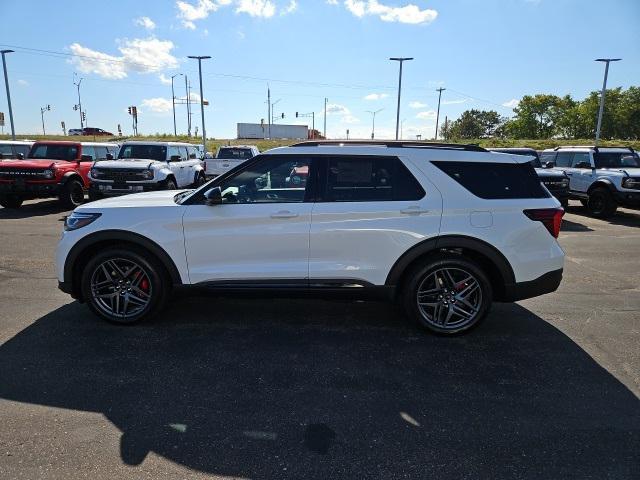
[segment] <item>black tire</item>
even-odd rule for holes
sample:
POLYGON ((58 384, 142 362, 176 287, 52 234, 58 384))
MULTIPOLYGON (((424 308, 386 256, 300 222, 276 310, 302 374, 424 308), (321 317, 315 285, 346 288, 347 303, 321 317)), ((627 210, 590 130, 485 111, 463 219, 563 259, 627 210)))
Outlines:
POLYGON ((193 188, 198 188, 203 185, 206 181, 205 175, 202 173, 197 174, 197 175, 193 185, 193 188))
POLYGON ((89 192, 89 201, 91 202, 99 200, 103 198, 103 194, 98 191, 97 191, 94 189, 90 189, 89 192))
POLYGON ((479 325, 489 312, 492 301, 492 289, 488 277, 476 263, 463 257, 455 256, 445 256, 429 260, 410 271, 402 288, 402 303, 407 316, 432 333, 450 335, 465 332, 479 325), (423 292, 420 298, 424 301, 419 303, 419 291, 423 292), (445 279, 445 271, 451 274, 445 279), (461 315, 462 310, 468 315, 461 315), (430 299, 434 302, 423 302, 430 299))
POLYGON ((617 209, 617 205, 612 195, 606 188, 600 187, 593 190, 589 195, 587 207, 591 215, 597 218, 609 218, 614 215, 617 209))
POLYGON ((103 319, 109 322, 122 325, 131 324, 150 318, 157 314, 165 304, 170 291, 170 281, 166 272, 158 260, 142 250, 134 247, 114 247, 101 252, 90 259, 82 271, 81 278, 82 295, 92 312, 103 319), (108 261, 112 266, 114 262, 118 268, 112 268, 107 271, 103 268, 108 261), (134 295, 146 303, 143 307, 133 300, 134 295), (130 267, 135 267, 139 269, 130 271, 128 276, 122 276, 128 272, 130 267), (122 314, 117 314, 118 308, 125 308, 122 314), (108 284, 104 286, 105 278, 114 280, 107 280, 108 284), (127 284, 127 279, 134 282, 127 284), (139 292, 145 293, 146 298, 139 292), (126 313, 130 308, 130 314, 126 313))
POLYGON ((67 181, 60 192, 59 199, 60 203, 67 209, 73 209, 84 203, 84 187, 81 181, 75 178, 67 181))
POLYGON ((23 199, 16 195, 5 195, 0 198, 0 206, 9 209, 19 209, 23 203, 23 199))
POLYGON ((171 177, 166 180, 165 189, 168 190, 175 190, 177 189, 177 185, 175 180, 171 177))

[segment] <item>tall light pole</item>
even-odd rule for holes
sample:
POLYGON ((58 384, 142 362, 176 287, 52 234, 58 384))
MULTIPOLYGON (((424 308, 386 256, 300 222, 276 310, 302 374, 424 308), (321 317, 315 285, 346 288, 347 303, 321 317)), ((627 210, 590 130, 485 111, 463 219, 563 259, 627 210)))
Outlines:
POLYGON ((44 119, 44 113, 48 111, 50 111, 50 105, 46 105, 45 107, 41 107, 41 114, 43 131, 43 135, 47 135, 46 134, 44 119))
POLYGON ((413 57, 391 57, 390 60, 399 62, 399 74, 398 93, 397 108, 396 131, 395 139, 398 140, 399 131, 400 115, 400 108, 401 92, 402 78, 403 62, 413 60, 413 57))
POLYGON ((13 116, 12 112, 12 108, 8 78, 6 64, 5 54, 15 52, 12 50, 1 50, 2 59, 4 74, 8 106, 10 121, 12 136, 13 141, 16 139, 15 132, 13 116))
POLYGON ((383 108, 380 109, 375 111, 367 111, 367 112, 372 114, 372 128, 371 139, 373 140, 375 137, 375 118, 376 114, 383 110, 383 108))
POLYGON ((76 84, 76 74, 74 71, 74 84, 77 88, 78 100, 78 107, 81 123, 81 129, 84 128, 83 115, 82 104, 81 106, 80 86, 83 79, 84 78, 80 78, 80 79, 76 84))
POLYGON ((172 100, 173 116, 174 132, 174 136, 177 136, 176 118, 175 107, 175 102, 174 83, 174 79, 176 76, 180 76, 184 75, 181 73, 179 73, 172 76, 171 77, 172 100))
POLYGON ((324 139, 327 139, 326 127, 327 123, 327 108, 328 98, 325 97, 324 102, 324 122, 323 133, 324 139))
POLYGON ((206 153, 206 136, 205 123, 204 106, 203 87, 202 82, 201 61, 205 59, 210 59, 210 56, 188 56, 188 58, 194 59, 198 60, 199 73, 200 95, 201 112, 202 126, 202 131, 203 145, 206 153))
POLYGON ((442 91, 446 90, 447 89, 441 87, 435 90, 439 92, 439 97, 437 111, 437 115, 435 133, 435 140, 437 140, 438 136, 439 115, 442 91))
POLYGON ((595 144, 597 146, 599 142, 600 138, 602 117, 603 115, 605 97, 609 65, 611 61, 612 62, 620 61, 621 59, 617 58, 609 59, 601 58, 594 60, 600 62, 606 62, 603 85, 601 94, 597 124, 595 144))

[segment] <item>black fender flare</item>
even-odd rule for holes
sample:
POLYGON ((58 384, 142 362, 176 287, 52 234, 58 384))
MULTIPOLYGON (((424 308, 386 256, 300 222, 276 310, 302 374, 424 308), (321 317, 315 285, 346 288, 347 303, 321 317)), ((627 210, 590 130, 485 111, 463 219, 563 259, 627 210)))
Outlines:
POLYGON ((597 188, 602 187, 607 188, 612 194, 616 192, 617 190, 615 186, 612 181, 606 178, 602 178, 604 179, 599 179, 590 186, 587 192, 587 194, 591 194, 591 192, 597 188))
POLYGON ((79 180, 83 186, 83 188, 87 188, 85 184, 85 182, 82 177, 78 172, 74 171, 67 171, 63 176, 60 182, 59 181, 60 186, 65 186, 70 180, 75 179, 79 180))
POLYGON ((163 265, 167 271, 174 285, 181 285, 182 281, 178 270, 175 264, 167 252, 155 242, 139 234, 122 230, 105 230, 90 234, 78 241, 70 250, 65 260, 64 269, 64 283, 71 285, 74 292, 79 286, 73 283, 78 279, 74 278, 76 262, 81 255, 89 248, 101 242, 108 242, 112 243, 121 241, 135 244, 147 250, 155 256, 163 265))
POLYGON ((446 235, 439 237, 425 240, 412 247, 397 260, 391 269, 386 280, 385 285, 392 286, 398 285, 403 275, 414 262, 421 257, 441 250, 461 248, 479 253, 490 260, 496 268, 502 278, 504 285, 510 285, 515 283, 515 275, 509 262, 500 251, 485 241, 472 237, 460 235, 446 235))

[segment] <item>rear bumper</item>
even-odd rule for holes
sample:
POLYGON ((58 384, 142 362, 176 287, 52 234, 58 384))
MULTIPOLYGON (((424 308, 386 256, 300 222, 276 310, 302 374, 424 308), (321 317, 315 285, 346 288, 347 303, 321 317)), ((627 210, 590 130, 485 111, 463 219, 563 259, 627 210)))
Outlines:
POLYGON ((19 184, 15 182, 0 182, 0 195, 14 195, 25 198, 46 198, 58 196, 61 190, 62 185, 56 182, 46 183, 23 183, 19 184))
POLYGON ((640 192, 626 192, 616 191, 614 194, 614 198, 618 204, 624 207, 636 208, 640 208, 640 192))
POLYGON ((559 287, 562 279, 563 269, 559 269, 544 274, 534 280, 505 285, 505 294, 501 301, 510 302, 521 300, 538 296, 553 292, 559 287))

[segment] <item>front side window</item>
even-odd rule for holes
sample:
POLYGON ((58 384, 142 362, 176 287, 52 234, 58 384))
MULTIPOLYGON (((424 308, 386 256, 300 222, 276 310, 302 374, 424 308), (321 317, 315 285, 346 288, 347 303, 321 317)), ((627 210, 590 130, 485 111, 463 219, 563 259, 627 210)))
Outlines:
POLYGON ((96 154, 95 150, 93 146, 88 146, 84 145, 82 148, 82 155, 90 156, 92 160, 96 159, 96 154))
POLYGON ((325 201, 336 202, 362 202, 408 200, 418 200, 425 196, 425 192, 417 181, 397 157, 338 157, 328 159, 326 180, 325 201))
POLYGON ((29 158, 38 159, 50 159, 71 161, 75 161, 77 158, 78 149, 77 145, 44 144, 34 144, 29 154, 29 158))
POLYGON ((124 145, 120 150, 118 156, 119 159, 147 159, 161 161, 166 161, 167 157, 167 146, 155 145, 134 144, 136 145, 124 145))
POLYGON ((271 203, 300 203, 304 201, 309 176, 310 160, 289 155, 282 157, 267 156, 249 166, 232 177, 225 180, 220 184, 224 204, 271 203))
POLYGON ((29 146, 25 145, 14 145, 14 147, 16 154, 22 154, 25 158, 28 156, 29 150, 29 146))
POLYGON ((541 164, 551 163, 555 164, 556 158, 556 153, 554 152, 543 152, 540 157, 540 160, 541 164))
POLYGON ((589 153, 575 153, 572 162, 571 166, 574 168, 590 168, 590 157, 589 153))
POLYGON ((574 154, 573 152, 560 152, 557 154, 556 165, 558 167, 569 167, 571 166, 574 154))

